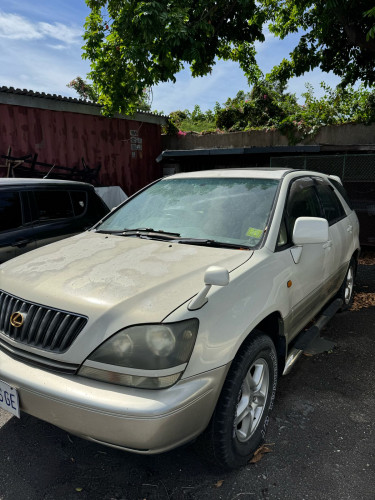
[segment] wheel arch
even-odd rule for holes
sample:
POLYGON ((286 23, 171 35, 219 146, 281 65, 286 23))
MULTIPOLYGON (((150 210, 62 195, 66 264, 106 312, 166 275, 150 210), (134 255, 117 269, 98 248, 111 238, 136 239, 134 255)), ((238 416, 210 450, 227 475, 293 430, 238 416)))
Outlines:
POLYGON ((275 346, 278 360, 278 370, 279 376, 283 372, 285 364, 286 354, 286 340, 284 332, 284 323, 280 311, 276 311, 269 314, 256 325, 242 342, 237 352, 239 352, 244 345, 248 342, 251 336, 254 331, 259 331, 271 338, 275 346))
POLYGON ((359 255, 360 257, 360 249, 357 248, 354 252, 352 256, 353 261, 354 260, 356 268, 355 270, 357 270, 359 255))

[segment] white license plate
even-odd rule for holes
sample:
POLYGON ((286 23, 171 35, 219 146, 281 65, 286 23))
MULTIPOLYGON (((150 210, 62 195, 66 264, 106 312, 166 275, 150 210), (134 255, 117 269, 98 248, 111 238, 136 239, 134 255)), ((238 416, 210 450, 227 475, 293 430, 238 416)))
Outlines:
POLYGON ((12 387, 8 384, 0 380, 0 408, 5 410, 20 418, 19 398, 18 395, 17 390, 12 387))

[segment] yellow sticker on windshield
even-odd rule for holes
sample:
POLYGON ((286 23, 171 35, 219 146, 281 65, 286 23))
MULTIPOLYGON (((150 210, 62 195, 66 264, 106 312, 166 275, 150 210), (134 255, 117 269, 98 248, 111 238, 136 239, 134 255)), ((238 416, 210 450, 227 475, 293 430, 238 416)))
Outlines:
POLYGON ((250 237, 257 238, 261 238, 263 231, 259 229, 253 228, 250 227, 247 232, 246 235, 250 237))

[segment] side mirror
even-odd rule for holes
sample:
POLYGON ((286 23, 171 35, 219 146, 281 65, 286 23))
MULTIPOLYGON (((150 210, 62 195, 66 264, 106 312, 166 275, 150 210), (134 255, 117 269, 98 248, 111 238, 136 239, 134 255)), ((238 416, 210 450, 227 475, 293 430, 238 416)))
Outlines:
POLYGON ((204 281, 206 285, 226 286, 229 282, 229 274, 228 270, 222 267, 216 266, 210 266, 206 271, 204 277, 204 281))
POLYGON ((201 290, 191 301, 188 306, 188 310, 195 310, 201 308, 208 300, 206 296, 210 289, 212 285, 219 286, 224 286, 228 285, 229 281, 229 274, 228 270, 222 267, 216 266, 210 266, 206 271, 204 275, 204 280, 205 286, 201 290))
POLYGON ((293 235, 292 237, 294 245, 302 245, 306 244, 323 243, 329 240, 328 228, 328 222, 326 219, 314 217, 300 217, 296 219, 293 231, 293 235))

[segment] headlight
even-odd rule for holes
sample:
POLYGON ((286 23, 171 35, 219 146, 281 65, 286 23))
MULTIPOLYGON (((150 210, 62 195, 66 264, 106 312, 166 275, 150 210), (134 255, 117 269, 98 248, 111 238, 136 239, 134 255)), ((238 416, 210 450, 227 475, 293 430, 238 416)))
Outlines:
POLYGON ((199 322, 196 318, 176 323, 139 325, 127 328, 115 334, 95 350, 86 360, 79 371, 79 375, 112 383, 129 386, 147 388, 161 388, 168 387, 176 383, 185 369, 193 349, 198 331, 199 322))

